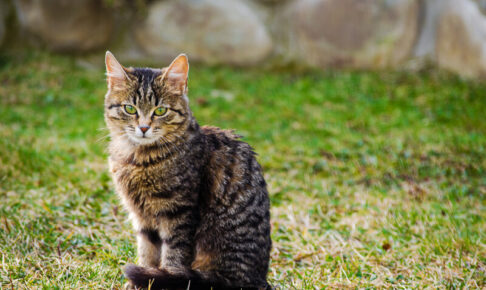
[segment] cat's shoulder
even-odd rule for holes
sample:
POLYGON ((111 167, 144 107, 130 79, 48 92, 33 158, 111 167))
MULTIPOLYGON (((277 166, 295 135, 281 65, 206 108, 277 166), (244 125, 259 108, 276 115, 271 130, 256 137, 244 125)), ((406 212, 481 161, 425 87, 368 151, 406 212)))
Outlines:
POLYGON ((206 138, 207 142, 210 147, 212 152, 223 152, 228 153, 250 155, 254 155, 253 148, 247 143, 241 140, 240 141, 241 135, 236 134, 234 130, 224 129, 212 126, 202 126, 201 131, 206 138))
POLYGON ((201 129, 202 133, 207 136, 212 136, 221 139, 237 140, 241 138, 242 136, 235 133, 234 130, 228 129, 222 129, 218 127, 213 126, 209 126, 205 125, 207 126, 202 126, 201 129))

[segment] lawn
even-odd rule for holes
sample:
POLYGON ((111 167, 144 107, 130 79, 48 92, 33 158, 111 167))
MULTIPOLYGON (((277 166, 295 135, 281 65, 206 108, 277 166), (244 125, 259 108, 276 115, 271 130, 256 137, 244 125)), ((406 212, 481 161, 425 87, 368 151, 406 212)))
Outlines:
MULTIPOLYGON (((193 64, 190 71, 189 94, 193 111, 200 123, 235 129, 253 146, 264 169, 272 202, 272 232, 273 244, 269 281, 279 289, 358 288, 481 288, 486 287, 486 83, 467 81, 443 72, 428 70, 421 72, 301 72, 209 67, 193 64)), ((106 87, 103 68, 86 68, 71 58, 28 52, 20 57, 1 56, 0 64, 0 288, 119 289, 125 282, 120 267, 136 260, 135 236, 114 191, 107 167, 107 133, 103 119, 103 99, 106 87)))

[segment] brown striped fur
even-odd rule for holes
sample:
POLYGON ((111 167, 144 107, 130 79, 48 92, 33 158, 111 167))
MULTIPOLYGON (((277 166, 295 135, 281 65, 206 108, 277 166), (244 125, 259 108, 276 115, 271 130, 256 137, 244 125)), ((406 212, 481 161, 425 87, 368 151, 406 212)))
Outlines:
POLYGON ((188 65, 186 55, 180 55, 167 69, 155 69, 123 68, 108 51, 106 58, 108 81, 108 91, 105 97, 105 120, 110 131, 109 162, 117 193, 128 211, 137 235, 139 266, 130 265, 125 268, 125 274, 134 286, 145 287, 152 281, 151 289, 186 289, 189 282, 192 289, 238 289, 242 288, 259 289, 267 287, 266 276, 268 271, 269 253, 271 248, 269 202, 266 184, 252 148, 230 131, 212 127, 200 127, 191 113, 187 96, 187 83, 188 65), (154 109, 160 106, 168 108, 164 116, 154 116, 154 109), (135 106, 137 114, 128 114, 124 105, 135 106), (140 129, 145 126, 149 127, 144 136, 140 129))

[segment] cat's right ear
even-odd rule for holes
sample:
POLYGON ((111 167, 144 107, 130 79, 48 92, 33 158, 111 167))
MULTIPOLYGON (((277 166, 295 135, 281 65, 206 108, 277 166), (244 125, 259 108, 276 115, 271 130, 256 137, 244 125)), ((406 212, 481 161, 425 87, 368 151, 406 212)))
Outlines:
POLYGON ((185 54, 181 54, 175 58, 169 66, 164 71, 160 78, 163 82, 165 81, 167 86, 175 93, 182 94, 187 94, 187 84, 189 68, 188 58, 185 54))
POLYGON ((126 83, 129 79, 125 68, 118 62, 113 54, 109 51, 107 51, 105 57, 106 71, 108 86, 111 89, 121 88, 125 87, 126 83))

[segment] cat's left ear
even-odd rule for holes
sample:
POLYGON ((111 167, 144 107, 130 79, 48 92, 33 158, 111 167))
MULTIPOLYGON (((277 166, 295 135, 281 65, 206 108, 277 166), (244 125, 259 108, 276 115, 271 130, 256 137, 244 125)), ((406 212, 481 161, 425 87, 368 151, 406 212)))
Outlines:
POLYGON ((176 57, 166 70, 162 76, 162 81, 164 81, 169 87, 172 90, 176 93, 183 95, 187 93, 187 84, 189 68, 188 58, 185 54, 181 54, 176 57))
POLYGON ((109 51, 107 51, 105 57, 106 71, 108 86, 110 89, 117 88, 123 88, 129 79, 125 68, 118 62, 113 54, 109 51))

